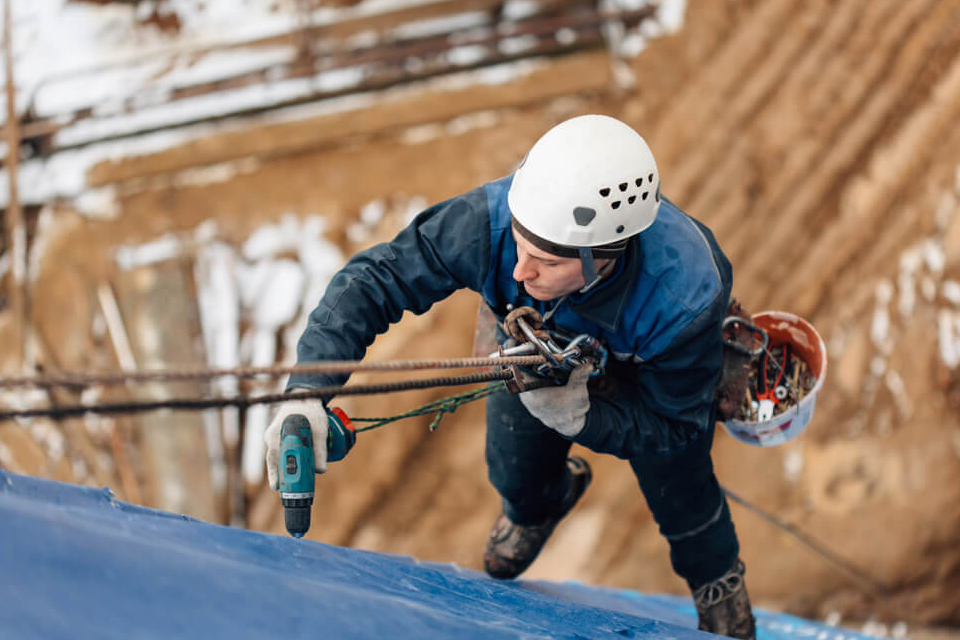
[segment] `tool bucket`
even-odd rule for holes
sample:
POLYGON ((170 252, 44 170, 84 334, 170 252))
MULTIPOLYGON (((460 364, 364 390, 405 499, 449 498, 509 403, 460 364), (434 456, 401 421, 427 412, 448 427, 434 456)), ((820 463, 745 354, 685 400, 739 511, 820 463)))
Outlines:
POLYGON ((805 429, 813 416, 817 395, 822 387, 827 367, 826 347, 820 335, 810 323, 792 314, 781 311, 765 311, 752 316, 752 322, 768 334, 770 347, 788 342, 795 357, 800 357, 806 364, 809 372, 814 378, 813 386, 794 404, 782 412, 765 421, 754 421, 730 419, 723 423, 726 429, 736 440, 755 446, 776 446, 793 438, 805 429))

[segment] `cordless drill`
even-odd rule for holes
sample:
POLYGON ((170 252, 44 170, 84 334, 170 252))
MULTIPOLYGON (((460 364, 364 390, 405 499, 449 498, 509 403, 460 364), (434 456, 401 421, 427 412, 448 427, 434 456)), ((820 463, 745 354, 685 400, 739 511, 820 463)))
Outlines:
MULTIPOLYGON (((284 512, 285 526, 292 537, 299 538, 308 532, 315 487, 315 463, 312 433, 309 422, 304 415, 294 414, 285 418, 281 427, 279 454, 279 493, 284 512)), ((356 436, 353 424, 340 408, 328 409, 327 461, 331 462, 343 459, 355 443, 356 436)))

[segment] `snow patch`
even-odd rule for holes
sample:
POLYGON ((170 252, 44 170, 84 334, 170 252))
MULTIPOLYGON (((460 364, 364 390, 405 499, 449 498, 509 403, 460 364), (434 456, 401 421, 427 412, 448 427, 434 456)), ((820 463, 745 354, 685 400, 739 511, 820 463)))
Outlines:
POLYGON ((298 262, 290 259, 280 259, 262 262, 262 275, 251 312, 251 318, 256 326, 276 332, 280 327, 293 319, 300 306, 300 296, 305 279, 303 271, 298 262))
POLYGON ((332 92, 341 91, 359 85, 366 76, 367 72, 365 67, 346 67, 348 68, 337 69, 326 71, 320 74, 316 81, 315 85, 316 89, 322 92, 332 92))
POLYGON ((943 309, 938 312, 938 342, 941 360, 949 369, 955 369, 960 363, 960 313, 943 309))
POLYGON ((794 449, 787 451, 783 461, 785 479, 789 482, 795 483, 800 479, 804 465, 804 458, 801 450, 794 449))
POLYGON ((459 66, 470 66, 478 63, 488 56, 488 52, 487 48, 481 45, 463 45, 465 46, 455 47, 447 51, 445 55, 446 59, 452 64, 459 66))
POLYGON ((898 287, 899 293, 898 310, 902 318, 906 319, 910 318, 914 311, 916 300, 916 293, 914 280, 912 274, 907 272, 901 272, 898 277, 898 287))
POLYGON ((36 420, 31 422, 28 428, 30 434, 35 441, 40 444, 50 461, 55 463, 60 461, 64 456, 66 452, 66 440, 63 434, 50 422, 43 420, 36 420))
POLYGON ((558 30, 555 34, 555 38, 559 44, 566 46, 574 44, 578 38, 577 32, 573 29, 565 27, 558 30))
POLYGON ((481 111, 456 117, 448 123, 445 128, 447 134, 453 136, 457 136, 475 129, 480 129, 491 128, 500 122, 500 116, 495 111, 481 111))
POLYGON ((956 306, 960 306, 960 283, 953 280, 947 280, 942 283, 941 292, 944 298, 956 306))
POLYGON ((908 395, 902 378, 898 372, 894 370, 889 370, 883 378, 887 388, 893 396, 896 405, 899 411, 901 419, 906 420, 912 415, 913 411, 912 401, 908 395))
POLYGON ((638 56, 646 47, 646 38, 639 33, 632 33, 623 38, 618 47, 617 52, 620 56, 630 58, 638 56))
MULTIPOLYGON (((278 222, 259 227, 237 248, 217 239, 217 224, 212 221, 203 222, 192 233, 168 234, 140 245, 120 247, 115 257, 120 267, 129 269, 184 255, 187 247, 196 247, 194 270, 203 340, 209 366, 213 368, 232 368, 245 365, 268 366, 276 364, 280 355, 294 356, 291 340, 295 343, 333 275, 345 262, 338 247, 323 237, 326 224, 322 217, 314 215, 301 218, 293 213, 285 213, 278 222), (250 328, 241 336, 240 327, 247 324, 250 328), (282 341, 284 354, 278 354, 277 346, 282 341)), ((236 407, 205 412, 204 422, 213 481, 218 489, 226 486, 223 442, 233 449, 240 441, 240 416, 236 407)), ((246 482, 256 484, 263 480, 263 433, 269 423, 271 410, 265 405, 255 405, 247 409, 241 456, 242 474, 246 482)), ((272 378, 249 380, 249 394, 254 396, 281 391, 283 382, 272 378)), ((230 397, 241 393, 241 380, 227 376, 211 381, 218 396, 230 397)), ((370 224, 376 224, 388 212, 386 207, 369 206, 361 216, 370 224)))
POLYGON ((539 42, 538 37, 529 34, 525 35, 517 36, 502 39, 497 46, 500 53, 506 56, 510 56, 517 55, 529 50, 536 48, 539 42))
POLYGON ((687 2, 686 0, 662 0, 657 11, 657 18, 660 23, 668 33, 675 33, 681 29, 684 23, 684 18, 687 2))
POLYGON ((875 289, 875 297, 878 305, 885 305, 889 304, 893 297, 895 290, 893 284, 888 280, 884 279, 879 281, 875 289))
POLYGON ((7 445, 0 441, 0 468, 9 469, 17 471, 21 468, 17 464, 11 451, 7 445))
POLYGON ((942 243, 930 238, 925 241, 922 246, 923 258, 926 265, 930 272, 934 274, 941 274, 945 265, 945 258, 942 243))
POLYGON ((368 203, 362 207, 359 213, 359 218, 363 225, 370 227, 376 225, 382 220, 387 209, 385 202, 382 200, 375 200, 368 203))
POLYGON ((253 232, 243 244, 241 252, 244 258, 249 261, 255 261, 274 257, 283 253, 295 251, 300 241, 300 223, 295 215, 288 213, 282 216, 280 223, 264 225, 253 232))
POLYGON ((508 0, 502 5, 501 14, 506 20, 517 21, 535 15, 540 7, 540 3, 534 0, 508 0))
POLYGON ((42 271, 45 264, 45 258, 49 246, 58 235, 65 230, 64 225, 56 225, 54 213, 51 207, 47 206, 40 211, 34 236, 29 248, 28 267, 28 277, 31 282, 36 282, 42 271))
POLYGON ((81 214, 91 219, 100 220, 113 220, 118 218, 120 214, 120 208, 115 188, 111 186, 89 189, 79 194, 73 201, 73 207, 81 214))
POLYGON ((889 338, 890 324, 889 311, 884 307, 877 306, 873 313, 870 329, 870 337, 876 347, 882 351, 887 352, 890 345, 889 338))
POLYGON ((117 248, 114 254, 115 261, 121 269, 129 271, 136 268, 154 264, 179 257, 182 253, 183 245, 182 241, 173 234, 167 234, 155 240, 138 245, 125 245, 117 248))
POLYGON ((425 144, 440 138, 445 134, 445 130, 443 126, 439 124, 429 124, 408 128, 403 131, 401 135, 402 144, 413 145, 425 144))
POLYGON ((178 187, 191 186, 202 186, 230 181, 237 176, 253 172, 260 166, 260 162, 255 158, 245 158, 240 160, 186 169, 176 174, 173 181, 174 185, 178 187))
POLYGON ((397 39, 414 39, 446 34, 485 25, 489 22, 489 15, 485 12, 467 12, 449 16, 430 18, 404 24, 394 29, 390 34, 397 39))

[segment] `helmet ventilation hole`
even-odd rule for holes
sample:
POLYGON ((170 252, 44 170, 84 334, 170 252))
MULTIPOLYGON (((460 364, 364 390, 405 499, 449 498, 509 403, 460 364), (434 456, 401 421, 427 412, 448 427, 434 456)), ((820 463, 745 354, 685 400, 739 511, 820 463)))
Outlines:
POLYGON ((636 195, 632 195, 628 197, 628 204, 632 204, 634 203, 636 199, 636 195))
POLYGON ((611 207, 614 209, 618 209, 621 203, 622 202, 618 200, 611 203, 611 207))
POLYGON ((628 183, 624 182, 619 184, 619 189, 621 192, 625 192, 628 186, 628 183))
POLYGON ((600 188, 599 193, 602 197, 606 197, 610 195, 610 188, 600 188))
POLYGON ((646 200, 648 196, 649 192, 645 191, 641 194, 641 199, 644 200, 646 200))
POLYGON ((652 185, 654 178, 654 174, 650 173, 648 177, 648 183, 649 181, 652 185))
POLYGON ((643 180, 642 178, 638 178, 635 180, 635 184, 638 188, 639 187, 642 185, 643 180))
POLYGON ((618 233, 622 233, 623 232, 625 228, 623 225, 619 225, 616 229, 617 234, 618 233))

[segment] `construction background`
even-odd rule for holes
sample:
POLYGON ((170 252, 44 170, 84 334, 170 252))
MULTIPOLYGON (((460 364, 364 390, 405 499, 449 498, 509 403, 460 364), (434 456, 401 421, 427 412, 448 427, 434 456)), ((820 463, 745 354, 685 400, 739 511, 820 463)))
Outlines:
MULTIPOLYGON (((5 207, 0 324, 3 374, 289 363, 303 322, 333 271, 356 251, 389 238, 421 208, 511 172, 531 144, 552 125, 575 114, 602 113, 623 119, 643 133, 657 157, 666 196, 712 228, 734 265, 734 293, 750 310, 783 309, 815 324, 828 345, 829 369, 812 424, 799 439, 773 449, 748 448, 718 430, 714 458, 721 483, 765 511, 800 528, 870 575, 871 583, 858 582, 752 511, 732 503, 754 604, 817 619, 872 624, 875 635, 929 625, 948 633, 960 623, 960 126, 960 0, 691 0, 686 3, 467 0, 331 2, 50 1, 8 2, 4 22, 6 102, 0 199, 5 207)), ((0 423, 0 465, 7 470, 113 489, 121 499, 218 522, 283 534, 279 498, 265 485, 259 436, 270 410, 251 408, 0 423)), ((419 417, 361 436, 354 451, 319 480, 310 539, 479 567, 482 546, 500 504, 486 477, 482 402, 444 418, 436 433, 419 417)), ((527 575, 656 592, 685 593, 627 463, 581 451, 595 467, 596 481, 527 575)), ((410 316, 373 345, 368 360, 470 356, 478 297, 462 291, 421 317, 410 316)), ((148 384, 47 392, 0 388, 3 407, 276 391, 277 380, 227 380, 206 384, 148 384)), ((442 389, 338 401, 357 416, 393 415, 455 391, 442 389)))

